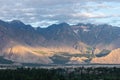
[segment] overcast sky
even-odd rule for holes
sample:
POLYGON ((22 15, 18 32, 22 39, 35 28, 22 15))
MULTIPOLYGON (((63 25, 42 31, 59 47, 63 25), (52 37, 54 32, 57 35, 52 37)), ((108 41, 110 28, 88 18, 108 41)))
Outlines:
POLYGON ((0 19, 7 21, 14 20, 20 20, 25 23, 33 25, 35 27, 39 26, 42 27, 50 25, 56 23, 66 22, 71 24, 84 23, 91 23, 100 24, 105 23, 110 24, 116 26, 120 26, 120 0, 0 0, 0 19))

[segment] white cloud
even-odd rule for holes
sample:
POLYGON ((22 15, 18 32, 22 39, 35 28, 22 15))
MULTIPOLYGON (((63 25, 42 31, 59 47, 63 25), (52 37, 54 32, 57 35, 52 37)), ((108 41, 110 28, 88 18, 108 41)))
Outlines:
POLYGON ((89 13, 86 12, 82 13, 76 13, 71 15, 74 17, 78 17, 91 18, 103 18, 108 17, 104 14, 102 13, 96 13, 98 14, 93 13, 89 13))

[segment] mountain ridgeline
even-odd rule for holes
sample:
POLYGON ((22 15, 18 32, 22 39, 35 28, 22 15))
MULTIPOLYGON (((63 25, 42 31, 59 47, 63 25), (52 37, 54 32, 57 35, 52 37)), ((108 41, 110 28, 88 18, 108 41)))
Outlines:
POLYGON ((105 60, 107 64, 120 64, 119 60, 120 52, 119 54, 120 42, 120 27, 117 27, 105 24, 98 25, 92 24, 86 24, 80 23, 76 25, 70 25, 66 23, 55 24, 51 25, 46 28, 42 28, 38 27, 39 28, 34 28, 30 25, 27 25, 22 22, 18 20, 14 20, 10 22, 6 22, 1 20, 0 23, 0 58, 3 60, 9 61, 15 63, 27 63, 46 64, 73 64, 92 63, 106 63, 104 62, 105 60), (111 57, 108 56, 114 56, 110 59, 111 57), (115 61, 114 58, 118 60, 115 61))

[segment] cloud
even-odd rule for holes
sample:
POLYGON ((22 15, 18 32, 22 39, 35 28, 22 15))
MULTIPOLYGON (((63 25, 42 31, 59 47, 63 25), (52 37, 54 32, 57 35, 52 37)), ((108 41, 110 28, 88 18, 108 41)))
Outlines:
POLYGON ((102 22, 101 19, 111 19, 111 21, 115 20, 114 16, 115 17, 119 17, 119 12, 120 14, 119 8, 120 10, 119 4, 120 6, 120 0, 10 0, 4 1, 6 0, 0 0, 0 6, 1 4, 0 11, 1 11, 0 15, 0 19, 7 20, 18 19, 28 24, 32 24, 34 26, 47 26, 54 23, 67 22, 77 24, 75 23, 81 22, 85 22, 83 23, 89 22, 93 22, 97 20, 97 21, 102 22))
POLYGON ((95 13, 89 13, 83 12, 85 13, 78 13, 72 14, 73 17, 77 17, 90 18, 103 18, 107 17, 105 14, 101 13, 93 14, 95 13))

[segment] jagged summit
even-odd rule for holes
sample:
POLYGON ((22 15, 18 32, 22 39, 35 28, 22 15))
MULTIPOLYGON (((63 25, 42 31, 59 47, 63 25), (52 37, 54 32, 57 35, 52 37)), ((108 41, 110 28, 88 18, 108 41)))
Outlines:
POLYGON ((63 23, 57 24, 53 24, 49 26, 48 25, 48 29, 50 27, 57 27, 55 26, 60 27, 69 27, 70 25, 68 23, 64 22, 63 23))
POLYGON ((18 20, 13 20, 9 22, 12 23, 24 24, 22 21, 18 20))

